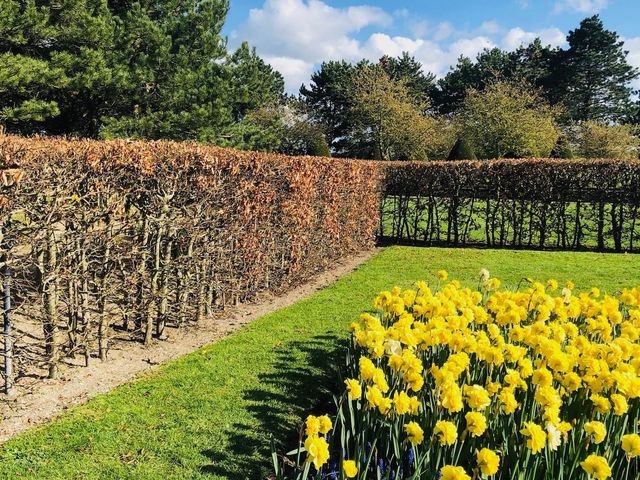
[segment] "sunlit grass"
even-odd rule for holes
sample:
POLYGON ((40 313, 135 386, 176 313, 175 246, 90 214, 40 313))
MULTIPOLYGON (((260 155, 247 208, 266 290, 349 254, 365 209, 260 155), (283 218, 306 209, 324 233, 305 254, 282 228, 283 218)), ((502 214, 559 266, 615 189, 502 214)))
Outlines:
POLYGON ((487 268, 508 287, 516 287, 524 276, 540 279, 574 280, 578 289, 595 286, 612 293, 624 286, 640 284, 640 256, 607 254, 392 247, 385 250, 354 272, 330 287, 292 306, 259 319, 231 337, 163 366, 145 378, 119 388, 67 413, 58 420, 13 439, 0 449, 0 479, 29 478, 52 479, 263 479, 269 471, 269 435, 284 441, 296 430, 297 422, 310 411, 326 409, 330 391, 337 391, 331 368, 342 363, 343 350, 340 343, 348 333, 347 325, 366 307, 377 292, 397 284, 405 286, 419 279, 432 280, 435 272, 442 268, 471 287, 476 285, 479 268, 487 268))

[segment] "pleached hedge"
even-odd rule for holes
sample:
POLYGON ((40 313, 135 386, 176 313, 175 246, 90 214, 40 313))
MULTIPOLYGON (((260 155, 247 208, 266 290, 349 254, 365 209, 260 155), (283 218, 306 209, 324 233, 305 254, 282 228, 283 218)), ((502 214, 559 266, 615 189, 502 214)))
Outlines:
POLYGON ((3 280, 6 285, 10 274, 12 307, 9 319, 20 324, 7 355, 15 364, 9 375, 19 374, 35 363, 56 378, 61 360, 77 356, 87 362, 93 357, 107 358, 111 336, 136 338, 146 343, 166 334, 165 328, 202 321, 224 305, 247 301, 262 291, 279 291, 333 264, 338 258, 374 246, 378 221, 382 170, 377 163, 261 154, 186 143, 31 139, 0 135, 0 161, 3 165, 1 199, 3 280), (37 326, 25 333, 25 322, 37 326))
POLYGON ((637 251, 640 232, 637 219, 640 202, 640 162, 612 160, 566 160, 531 159, 515 160, 439 162, 387 163, 380 233, 386 240, 428 244, 470 245, 477 244, 493 247, 583 249, 590 248, 600 250, 637 251))
POLYGON ((262 291, 278 292, 333 264, 337 259, 373 246, 378 240, 424 244, 481 245, 493 247, 587 249, 637 251, 640 233, 637 220, 640 203, 640 163, 631 161, 523 160, 388 163, 308 157, 294 157, 233 150, 190 143, 69 140, 0 136, 0 273, 5 290, 4 378, 9 387, 13 378, 40 370, 56 378, 61 361, 90 362, 94 356, 106 360, 112 339, 134 339, 146 343, 166 335, 166 329, 207 320, 227 305, 249 301, 262 291))

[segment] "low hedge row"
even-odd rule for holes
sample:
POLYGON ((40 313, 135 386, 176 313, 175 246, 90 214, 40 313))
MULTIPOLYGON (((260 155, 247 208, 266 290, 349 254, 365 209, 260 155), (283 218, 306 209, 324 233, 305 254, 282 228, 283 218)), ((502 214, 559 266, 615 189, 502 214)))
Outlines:
POLYGON ((389 195, 399 195, 493 199, 527 200, 532 201, 595 202, 640 204, 640 162, 632 160, 579 160, 528 159, 520 160, 415 162, 387 163, 384 190, 389 195))
POLYGON ((640 202, 640 162, 613 160, 571 160, 530 159, 514 160, 439 162, 417 162, 386 165, 386 170, 380 236, 397 241, 407 241, 416 243, 461 245, 478 244, 495 247, 580 249, 591 248, 600 250, 635 251, 640 237, 637 221, 640 202))

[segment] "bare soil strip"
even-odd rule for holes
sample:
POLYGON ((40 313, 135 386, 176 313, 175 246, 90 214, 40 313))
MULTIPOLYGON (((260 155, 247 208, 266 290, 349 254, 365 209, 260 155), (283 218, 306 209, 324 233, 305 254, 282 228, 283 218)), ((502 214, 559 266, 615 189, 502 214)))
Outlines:
POLYGON ((54 418, 70 407, 87 401, 98 394, 103 393, 143 375, 158 365, 194 351, 203 346, 219 340, 259 317, 288 306, 329 285, 355 269, 379 251, 374 249, 343 259, 333 268, 318 274, 305 283, 281 295, 264 295, 254 303, 230 307, 221 316, 209 319, 201 324, 179 329, 167 329, 167 340, 157 341, 147 347, 131 342, 117 344, 111 349, 106 363, 95 360, 87 367, 69 365, 61 367, 61 374, 58 380, 38 379, 30 383, 26 382, 9 397, 0 394, 0 443, 17 434, 54 418))

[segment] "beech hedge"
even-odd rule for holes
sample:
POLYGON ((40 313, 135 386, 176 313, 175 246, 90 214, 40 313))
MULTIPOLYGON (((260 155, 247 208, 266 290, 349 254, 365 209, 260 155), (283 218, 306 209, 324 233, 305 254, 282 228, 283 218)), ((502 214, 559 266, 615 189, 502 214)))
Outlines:
POLYGON ((373 246, 377 240, 430 244, 502 246, 516 248, 561 248, 636 251, 640 233, 636 227, 640 197, 640 162, 607 160, 519 160, 435 162, 377 162, 309 157, 295 157, 233 150, 191 143, 81 140, 0 136, 0 277, 9 290, 5 296, 5 323, 8 327, 3 374, 9 387, 17 372, 42 371, 55 378, 61 362, 89 363, 94 357, 105 359, 114 342, 133 339, 146 343, 165 337, 167 328, 209 320, 227 305, 252 300, 262 292, 278 292, 333 264, 337 259, 373 246))
POLYGON ((494 247, 586 249, 636 251, 638 241, 637 216, 640 203, 640 162, 632 160, 576 160, 528 159, 513 160, 438 162, 413 162, 386 165, 381 235, 394 241, 407 241, 417 243, 462 245, 477 244, 494 247))
POLYGON ((37 325, 26 335, 15 334, 15 372, 30 363, 45 367, 50 377, 56 377, 61 358, 77 356, 89 363, 92 357, 106 358, 113 336, 136 338, 149 344, 153 337, 164 338, 166 327, 202 321, 226 305, 250 300, 262 291, 278 292, 333 264, 338 258, 374 246, 377 234, 382 170, 377 163, 253 153, 188 143, 70 140, 0 136, 3 185, 0 194, 4 280, 12 274, 13 320, 37 325))

